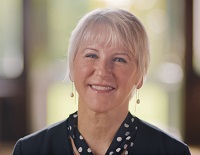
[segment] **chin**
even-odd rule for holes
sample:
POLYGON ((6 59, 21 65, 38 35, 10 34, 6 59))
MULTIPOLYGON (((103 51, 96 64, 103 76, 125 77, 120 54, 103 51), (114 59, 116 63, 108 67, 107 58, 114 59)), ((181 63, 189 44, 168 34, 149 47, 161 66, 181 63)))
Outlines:
POLYGON ((89 109, 94 112, 97 113, 107 113, 110 109, 110 108, 106 106, 101 106, 103 105, 99 106, 95 105, 96 106, 92 105, 94 106, 90 106, 89 109))

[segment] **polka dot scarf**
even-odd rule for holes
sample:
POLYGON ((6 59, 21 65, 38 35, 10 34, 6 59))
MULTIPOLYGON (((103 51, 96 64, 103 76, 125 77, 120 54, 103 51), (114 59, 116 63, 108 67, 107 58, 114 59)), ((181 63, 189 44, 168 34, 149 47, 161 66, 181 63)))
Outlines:
MULTIPOLYGON (((126 155, 128 155, 130 151, 134 145, 134 141, 138 127, 137 128, 138 120, 136 117, 132 116, 130 112, 129 112, 126 118, 121 125, 114 138, 106 153, 106 155, 118 155, 123 153, 126 155)), ((68 120, 68 127, 67 127, 69 134, 73 140, 76 147, 78 151, 81 155, 93 155, 92 151, 77 128, 77 123, 78 117, 77 112, 75 113, 70 115, 68 120)))

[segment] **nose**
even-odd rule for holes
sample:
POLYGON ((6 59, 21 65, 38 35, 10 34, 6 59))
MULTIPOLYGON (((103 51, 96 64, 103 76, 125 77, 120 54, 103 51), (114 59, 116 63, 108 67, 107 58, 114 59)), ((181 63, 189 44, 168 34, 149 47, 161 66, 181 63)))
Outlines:
POLYGON ((95 73, 97 76, 104 77, 108 77, 112 74, 112 70, 113 68, 111 63, 107 60, 98 60, 100 61, 96 63, 94 67, 95 67, 95 73))

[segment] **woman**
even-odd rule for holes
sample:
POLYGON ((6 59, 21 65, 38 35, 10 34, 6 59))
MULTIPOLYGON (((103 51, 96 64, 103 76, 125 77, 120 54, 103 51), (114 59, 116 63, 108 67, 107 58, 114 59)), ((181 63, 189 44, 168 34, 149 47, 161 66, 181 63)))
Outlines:
POLYGON ((139 119, 131 114, 128 109, 129 102, 135 91, 143 86, 143 78, 147 72, 149 61, 149 51, 147 35, 143 26, 137 18, 129 12, 119 9, 96 9, 85 15, 80 21, 72 33, 69 45, 69 56, 70 78, 74 83, 79 95, 78 106, 78 111, 70 116, 64 121, 25 137, 19 140, 16 145, 13 154, 16 155, 25 155, 36 154, 47 155, 54 154, 58 155, 83 154, 107 155, 116 154, 124 155, 129 154, 151 154, 190 155, 187 145, 171 137, 157 128, 139 119))

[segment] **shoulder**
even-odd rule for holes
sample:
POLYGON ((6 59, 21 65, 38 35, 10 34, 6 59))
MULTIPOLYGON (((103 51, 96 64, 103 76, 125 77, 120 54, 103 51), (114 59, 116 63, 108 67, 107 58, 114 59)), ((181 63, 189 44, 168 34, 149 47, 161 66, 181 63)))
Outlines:
POLYGON ((64 121, 59 122, 47 127, 47 128, 42 129, 36 132, 26 136, 20 139, 23 140, 34 140, 34 138, 42 138, 42 140, 45 136, 47 138, 48 136, 52 136, 56 135, 57 137, 57 135, 62 133, 66 130, 67 124, 67 120, 62 120, 64 121))
POLYGON ((144 146, 148 152, 156 153, 155 152, 156 149, 157 153, 166 154, 173 154, 190 155, 189 150, 187 145, 179 140, 178 140, 172 136, 166 133, 160 129, 146 122, 139 119, 137 135, 135 141, 135 146, 136 144, 137 148, 141 148, 141 146, 144 150, 144 146))
POLYGON ((52 125, 48 127, 41 130, 19 139, 15 146, 13 154, 16 155, 22 154, 26 155, 33 154, 54 154, 51 152, 60 152, 61 154, 67 151, 67 146, 69 146, 67 127, 67 120, 68 122, 67 118, 66 120, 60 122, 52 125))

